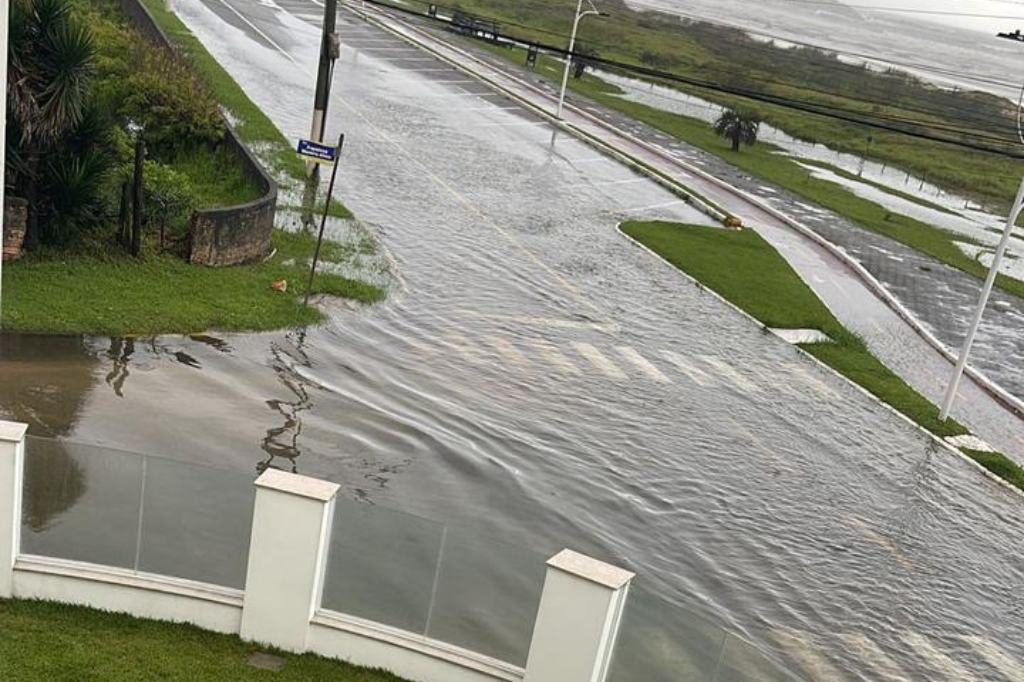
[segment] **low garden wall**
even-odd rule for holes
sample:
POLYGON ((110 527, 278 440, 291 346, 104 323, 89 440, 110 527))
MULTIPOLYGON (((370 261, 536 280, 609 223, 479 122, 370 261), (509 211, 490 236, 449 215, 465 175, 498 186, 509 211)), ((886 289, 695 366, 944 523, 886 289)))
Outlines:
MULTIPOLYGON (((253 202, 235 206, 194 211, 191 222, 190 262, 214 266, 224 266, 259 260, 269 255, 272 249, 271 242, 277 203, 277 185, 231 127, 227 125, 227 133, 223 144, 239 159, 247 175, 260 189, 261 197, 253 202)), ((141 0, 121 0, 122 9, 136 28, 156 43, 173 52, 178 50, 157 24, 141 0)))

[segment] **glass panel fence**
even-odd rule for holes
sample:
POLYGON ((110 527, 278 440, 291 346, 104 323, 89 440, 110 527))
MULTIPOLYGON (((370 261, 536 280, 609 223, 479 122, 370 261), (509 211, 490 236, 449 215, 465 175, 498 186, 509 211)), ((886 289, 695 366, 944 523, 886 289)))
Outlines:
POLYGON ((340 500, 336 510, 322 608, 376 621, 452 644, 521 666, 525 662, 545 576, 547 556, 463 534, 431 521, 380 507, 340 500))
POLYGON ((609 682, 799 682, 799 678, 779 667, 754 646, 707 620, 668 603, 635 585, 630 591, 623 617, 609 675, 609 682))
POLYGON ((255 492, 252 477, 202 466, 87 445, 31 437, 26 440, 26 455, 21 552, 86 562, 206 582, 241 589, 244 585, 255 492))
POLYGON ((323 608, 374 621, 419 634, 425 632, 444 527, 438 523, 400 512, 347 500, 337 499, 322 602, 323 608))
POLYGON ((86 445, 29 437, 26 441, 25 477, 23 496, 23 528, 20 552, 132 569, 135 565, 142 483, 142 458, 136 455, 86 445))
POLYGON ((534 623, 538 609, 545 576, 548 556, 450 530, 446 537, 439 565, 437 586, 431 614, 426 633, 429 637, 454 644, 520 666, 525 665, 534 623))

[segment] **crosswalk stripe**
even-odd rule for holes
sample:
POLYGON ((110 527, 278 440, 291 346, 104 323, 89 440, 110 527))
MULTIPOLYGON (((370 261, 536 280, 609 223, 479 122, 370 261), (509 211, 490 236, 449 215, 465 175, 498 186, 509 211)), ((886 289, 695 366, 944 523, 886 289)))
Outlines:
POLYGON ((795 631, 783 630, 777 630, 772 633, 776 640, 794 660, 810 677, 813 682, 840 682, 846 678, 835 666, 818 653, 816 649, 803 637, 799 636, 795 631))
POLYGON ((905 673, 893 659, 889 656, 874 642, 860 633, 841 633, 840 637, 846 649, 880 673, 884 682, 911 682, 911 678, 905 673))
POLYGON ((906 630, 902 635, 902 639, 914 649, 914 653, 918 654, 928 662, 930 666, 941 672, 947 679, 959 682, 969 682, 977 679, 973 674, 947 654, 937 649, 930 639, 919 633, 906 630))
POLYGON ((618 352, 647 376, 653 380, 662 383, 669 383, 670 379, 653 364, 639 353, 635 348, 628 346, 616 346, 618 352))
POLYGON ((750 393, 755 393, 760 392, 760 388, 748 379, 726 362, 713 356, 705 355, 699 355, 700 359, 717 370, 720 375, 726 378, 742 391, 750 393))
POLYGON ((479 365, 489 365, 491 364, 480 352, 479 348, 470 343, 465 337, 455 332, 446 332, 442 339, 450 346, 456 349, 465 359, 474 364, 479 365))
POLYGON ((841 397, 839 393, 819 378, 815 376, 808 368, 796 363, 786 363, 784 366, 785 371, 798 375, 806 382, 812 385, 818 393, 827 395, 835 399, 840 399, 841 397))
POLYGON ((584 342, 574 342, 573 345, 580 354, 589 361, 595 367, 603 372, 611 378, 621 380, 628 378, 622 370, 591 344, 584 342))
POLYGON ((529 341, 544 357, 548 362, 562 372, 568 374, 580 374, 580 368, 572 362, 556 347, 546 341, 536 340, 529 341))
POLYGON ((711 377, 706 373, 695 366, 688 360, 677 353, 667 350, 662 350, 661 354, 681 372, 687 376, 698 385, 706 387, 714 383, 711 377))
POLYGON ((962 638, 969 643, 992 667, 1000 671, 1007 678, 1008 682, 1024 682, 1024 666, 1012 659, 997 645, 990 641, 978 636, 967 636, 962 638))
POLYGON ((521 369, 529 367, 531 363, 523 353, 515 346, 506 339, 498 336, 490 336, 486 338, 486 342, 496 350, 509 363, 521 369))

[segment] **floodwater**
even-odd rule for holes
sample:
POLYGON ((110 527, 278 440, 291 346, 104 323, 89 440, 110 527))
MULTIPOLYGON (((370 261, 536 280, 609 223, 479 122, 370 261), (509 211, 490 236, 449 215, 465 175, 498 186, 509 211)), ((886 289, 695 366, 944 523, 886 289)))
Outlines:
MULTIPOLYGON (((363 309, 327 302, 327 325, 278 333, 125 340, 1 337, 0 342, 0 413, 30 422, 34 431, 250 472, 268 463, 336 481, 347 499, 401 509, 544 553, 566 546, 637 569, 642 585, 748 636, 811 678, 856 680, 885 669, 928 680, 1012 679, 997 663, 1024 659, 1019 637, 1024 617, 1018 598, 1024 571, 1013 540, 1024 532, 1019 496, 994 483, 901 419, 620 236, 615 225, 630 218, 700 221, 701 217, 671 195, 460 73, 342 11, 343 54, 336 68, 328 134, 347 133, 338 193, 385 246, 396 278, 387 303, 363 309)), ((318 44, 317 5, 301 0, 253 4, 234 0, 175 0, 173 7, 291 139, 306 133, 318 44)))

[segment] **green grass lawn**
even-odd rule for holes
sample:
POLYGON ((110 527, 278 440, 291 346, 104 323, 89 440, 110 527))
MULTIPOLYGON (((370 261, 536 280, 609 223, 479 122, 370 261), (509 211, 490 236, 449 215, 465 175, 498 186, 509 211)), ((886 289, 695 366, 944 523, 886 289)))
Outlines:
MULTIPOLYGON (((965 434, 967 430, 953 420, 938 420, 938 408, 914 390, 870 353, 861 339, 847 330, 841 324, 776 251, 753 230, 736 231, 659 222, 632 222, 623 224, 623 231, 769 327, 817 329, 835 339, 835 343, 802 344, 802 348, 931 432, 941 437, 965 434)), ((964 451, 970 456, 997 475, 1024 489, 1024 470, 1000 453, 986 454, 964 451)))
POLYGON ((165 0, 141 0, 170 39, 184 50, 191 60, 201 78, 229 112, 235 128, 239 135, 262 160, 270 166, 279 183, 296 188, 305 176, 305 165, 295 153, 294 143, 286 138, 206 49, 203 45, 166 5, 165 0))
MULTIPOLYGON (((106 255, 93 250, 87 253, 40 252, 4 266, 3 330, 10 331, 120 335, 147 335, 221 330, 232 331, 265 330, 317 323, 323 316, 316 308, 303 306, 301 300, 308 277, 308 266, 316 242, 311 234, 274 231, 273 242, 277 252, 267 263, 219 268, 192 265, 172 256, 149 256, 137 261, 122 255, 106 255), (283 279, 288 281, 287 293, 273 290, 270 284, 283 279)), ((325 241, 312 291, 370 303, 381 300, 385 294, 380 288, 329 273, 330 263, 341 262, 352 255, 347 247, 325 241)))
POLYGON ((0 680, 7 682, 139 682, 145 680, 163 680, 169 682, 247 682, 251 681, 304 682, 401 682, 401 678, 382 671, 366 669, 308 654, 298 655, 276 653, 287 661, 280 671, 260 670, 246 664, 247 657, 260 648, 235 637, 208 632, 192 626, 137 619, 123 615, 41 601, 0 600, 0 680))

